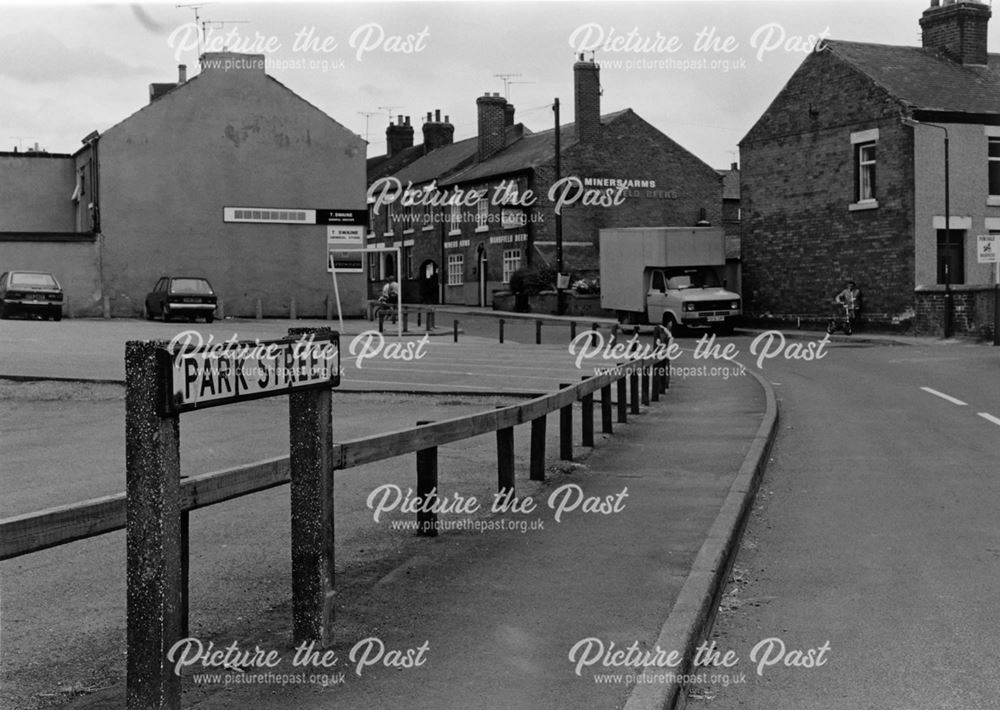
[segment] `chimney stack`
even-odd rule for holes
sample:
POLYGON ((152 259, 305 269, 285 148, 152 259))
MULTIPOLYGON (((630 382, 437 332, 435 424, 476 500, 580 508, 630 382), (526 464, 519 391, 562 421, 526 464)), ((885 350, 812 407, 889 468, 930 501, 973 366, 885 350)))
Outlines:
POLYGON ((510 103, 505 104, 505 127, 510 127, 514 125, 515 107, 510 103))
POLYGON ((939 52, 951 60, 962 64, 987 65, 987 30, 991 12, 990 6, 975 0, 931 0, 931 6, 924 11, 919 22, 922 32, 922 44, 924 48, 939 52))
POLYGON ((423 143, 425 152, 431 151, 443 146, 449 145, 453 143, 454 127, 449 121, 447 115, 442 123, 441 118, 441 113, 439 109, 434 111, 434 113, 428 112, 422 129, 423 133, 423 143))
POLYGON ((406 116, 404 121, 404 115, 398 115, 396 125, 390 123, 386 130, 387 150, 387 155, 391 156, 395 155, 404 150, 413 146, 414 131, 410 123, 410 117, 406 116))
POLYGON ((585 61, 582 52, 579 56, 579 61, 574 64, 575 89, 574 93, 575 103, 575 124, 577 139, 582 142, 587 142, 598 139, 600 134, 600 97, 601 93, 599 71, 598 65, 593 61, 585 61))
POLYGON ((478 161, 484 161, 501 150, 505 147, 505 122, 507 101, 496 92, 491 95, 487 93, 477 99, 478 119, 478 161))

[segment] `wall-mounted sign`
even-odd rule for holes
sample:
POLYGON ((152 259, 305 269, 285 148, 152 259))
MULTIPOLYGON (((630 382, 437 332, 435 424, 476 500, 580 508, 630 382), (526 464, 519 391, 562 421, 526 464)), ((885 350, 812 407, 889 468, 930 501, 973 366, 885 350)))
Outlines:
POLYGON ((527 233, 516 233, 512 234, 498 235, 490 237, 489 243, 494 244, 517 243, 527 241, 527 233))
POLYGON ((366 225, 368 216, 366 210, 346 210, 319 208, 259 207, 223 207, 223 221, 229 223, 297 224, 302 225, 366 225))
POLYGON ((977 235, 977 255, 978 263, 996 263, 1000 262, 1000 234, 986 234, 984 235, 977 235))
POLYGON ((656 180, 651 178, 633 178, 586 176, 581 178, 585 188, 623 188, 622 196, 628 199, 678 199, 678 194, 676 190, 658 186, 656 180))

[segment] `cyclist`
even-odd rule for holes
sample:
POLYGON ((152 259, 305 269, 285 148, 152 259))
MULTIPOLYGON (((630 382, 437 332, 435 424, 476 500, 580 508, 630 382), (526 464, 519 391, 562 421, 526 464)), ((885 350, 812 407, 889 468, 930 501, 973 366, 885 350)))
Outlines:
POLYGON ((397 319, 397 301, 399 293, 399 285, 394 276, 390 276, 386 281, 383 287, 382 294, 379 300, 380 305, 378 309, 387 315, 391 315, 393 324, 397 319))
POLYGON ((861 307, 861 291, 857 288, 856 284, 853 280, 849 280, 843 290, 837 294, 835 299, 838 304, 846 305, 848 310, 848 317, 852 325, 856 324, 861 307))

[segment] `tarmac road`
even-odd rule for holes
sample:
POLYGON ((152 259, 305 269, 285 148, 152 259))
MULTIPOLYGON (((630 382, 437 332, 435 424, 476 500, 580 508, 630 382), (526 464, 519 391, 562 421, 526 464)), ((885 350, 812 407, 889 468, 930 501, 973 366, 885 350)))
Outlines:
POLYGON ((737 708, 908 710, 918 708, 973 710, 996 708, 1000 694, 1000 633, 996 621, 1000 608, 1000 527, 997 523, 1000 504, 1000 351, 989 346, 956 344, 898 348, 841 346, 821 363, 769 362, 764 371, 775 384, 782 413, 782 426, 713 636, 720 650, 735 650, 741 662, 731 670, 717 669, 735 681, 745 672, 747 684, 696 683, 691 686, 687 708, 726 710, 737 708), (776 642, 767 659, 778 661, 757 671, 765 647, 751 660, 751 648, 769 637, 783 640, 786 654, 776 642), (786 666, 785 660, 806 660, 810 648, 826 661, 811 668, 786 666), (928 392, 924 386, 965 404, 928 392), (807 652, 794 658, 793 649, 807 652))

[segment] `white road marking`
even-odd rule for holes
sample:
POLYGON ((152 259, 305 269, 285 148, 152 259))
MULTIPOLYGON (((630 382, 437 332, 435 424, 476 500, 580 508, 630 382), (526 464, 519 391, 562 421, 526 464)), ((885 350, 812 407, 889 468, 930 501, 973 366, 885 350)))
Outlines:
POLYGON ((988 413, 984 412, 979 412, 978 415, 979 416, 999 426, 1000 426, 1000 418, 994 416, 988 413))
POLYGON ((959 406, 967 406, 967 403, 951 396, 928 387, 921 387, 920 389, 931 394, 950 402, 959 406))

